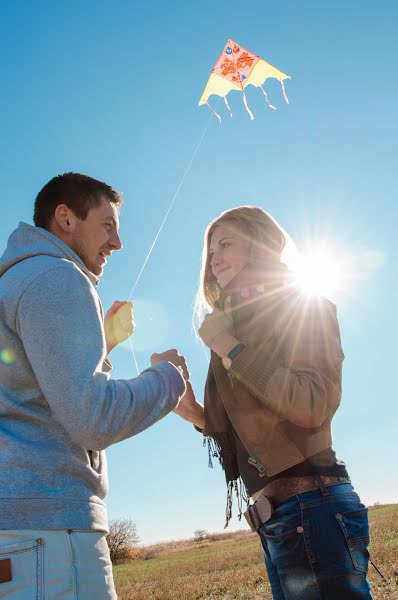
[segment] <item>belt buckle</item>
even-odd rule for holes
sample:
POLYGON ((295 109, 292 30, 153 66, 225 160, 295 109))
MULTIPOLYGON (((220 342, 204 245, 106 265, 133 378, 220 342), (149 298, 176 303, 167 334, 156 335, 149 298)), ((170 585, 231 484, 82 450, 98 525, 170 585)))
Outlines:
POLYGON ((272 517, 273 507, 271 502, 266 496, 262 495, 253 505, 249 506, 245 512, 244 511, 244 515, 252 531, 258 531, 264 523, 265 523, 272 517))

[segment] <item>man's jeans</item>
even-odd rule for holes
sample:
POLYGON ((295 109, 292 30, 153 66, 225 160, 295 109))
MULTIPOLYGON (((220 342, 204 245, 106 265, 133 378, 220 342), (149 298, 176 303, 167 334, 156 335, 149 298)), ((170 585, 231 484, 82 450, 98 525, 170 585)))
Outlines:
POLYGON ((63 530, 0 530, 0 599, 15 600, 51 600, 59 598, 63 600, 116 600, 112 575, 112 567, 109 556, 109 552, 104 533, 91 531, 63 530))
POLYGON ((367 549, 369 538, 367 510, 350 484, 342 484, 300 494, 284 501, 274 511, 271 519, 262 526, 259 532, 274 600, 368 600, 372 598, 368 582, 366 578, 369 556, 367 549))

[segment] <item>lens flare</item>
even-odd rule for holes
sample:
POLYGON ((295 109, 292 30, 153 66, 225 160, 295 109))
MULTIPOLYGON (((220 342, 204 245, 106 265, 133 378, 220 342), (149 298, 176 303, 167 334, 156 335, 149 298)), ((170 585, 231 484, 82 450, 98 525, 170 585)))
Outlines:
POLYGON ((15 352, 11 349, 4 349, 0 351, 0 362, 4 364, 8 365, 12 364, 15 360, 16 356, 15 357, 15 352))
POLYGON ((296 280, 303 293, 310 296, 314 295, 331 296, 335 294, 341 287, 344 277, 344 268, 342 263, 321 251, 314 252, 299 256, 294 272, 296 280))
MULTIPOLYGON (((134 350, 139 352, 153 350, 156 348, 161 348, 169 333, 170 329, 170 320, 166 310, 160 303, 151 300, 143 299, 136 299, 134 302, 134 318, 136 326, 132 339, 134 350)), ((128 340, 121 344, 121 347, 131 353, 131 347, 128 340)))

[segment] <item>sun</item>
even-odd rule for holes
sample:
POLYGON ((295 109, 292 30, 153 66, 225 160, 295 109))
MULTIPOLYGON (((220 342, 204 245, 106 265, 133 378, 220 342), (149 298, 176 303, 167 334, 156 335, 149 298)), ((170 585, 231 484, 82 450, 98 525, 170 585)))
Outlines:
POLYGON ((294 267, 294 274, 296 282, 304 294, 310 296, 316 295, 330 297, 335 296, 342 286, 345 274, 342 262, 324 251, 315 249, 299 256, 294 267))

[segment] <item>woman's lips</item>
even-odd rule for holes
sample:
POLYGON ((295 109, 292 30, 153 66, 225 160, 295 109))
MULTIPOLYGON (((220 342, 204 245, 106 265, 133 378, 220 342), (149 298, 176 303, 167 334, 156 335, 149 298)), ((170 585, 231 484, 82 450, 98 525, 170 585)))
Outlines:
POLYGON ((221 269, 216 269, 218 270, 214 273, 216 277, 217 278, 225 272, 231 268, 229 267, 225 267, 221 269))

